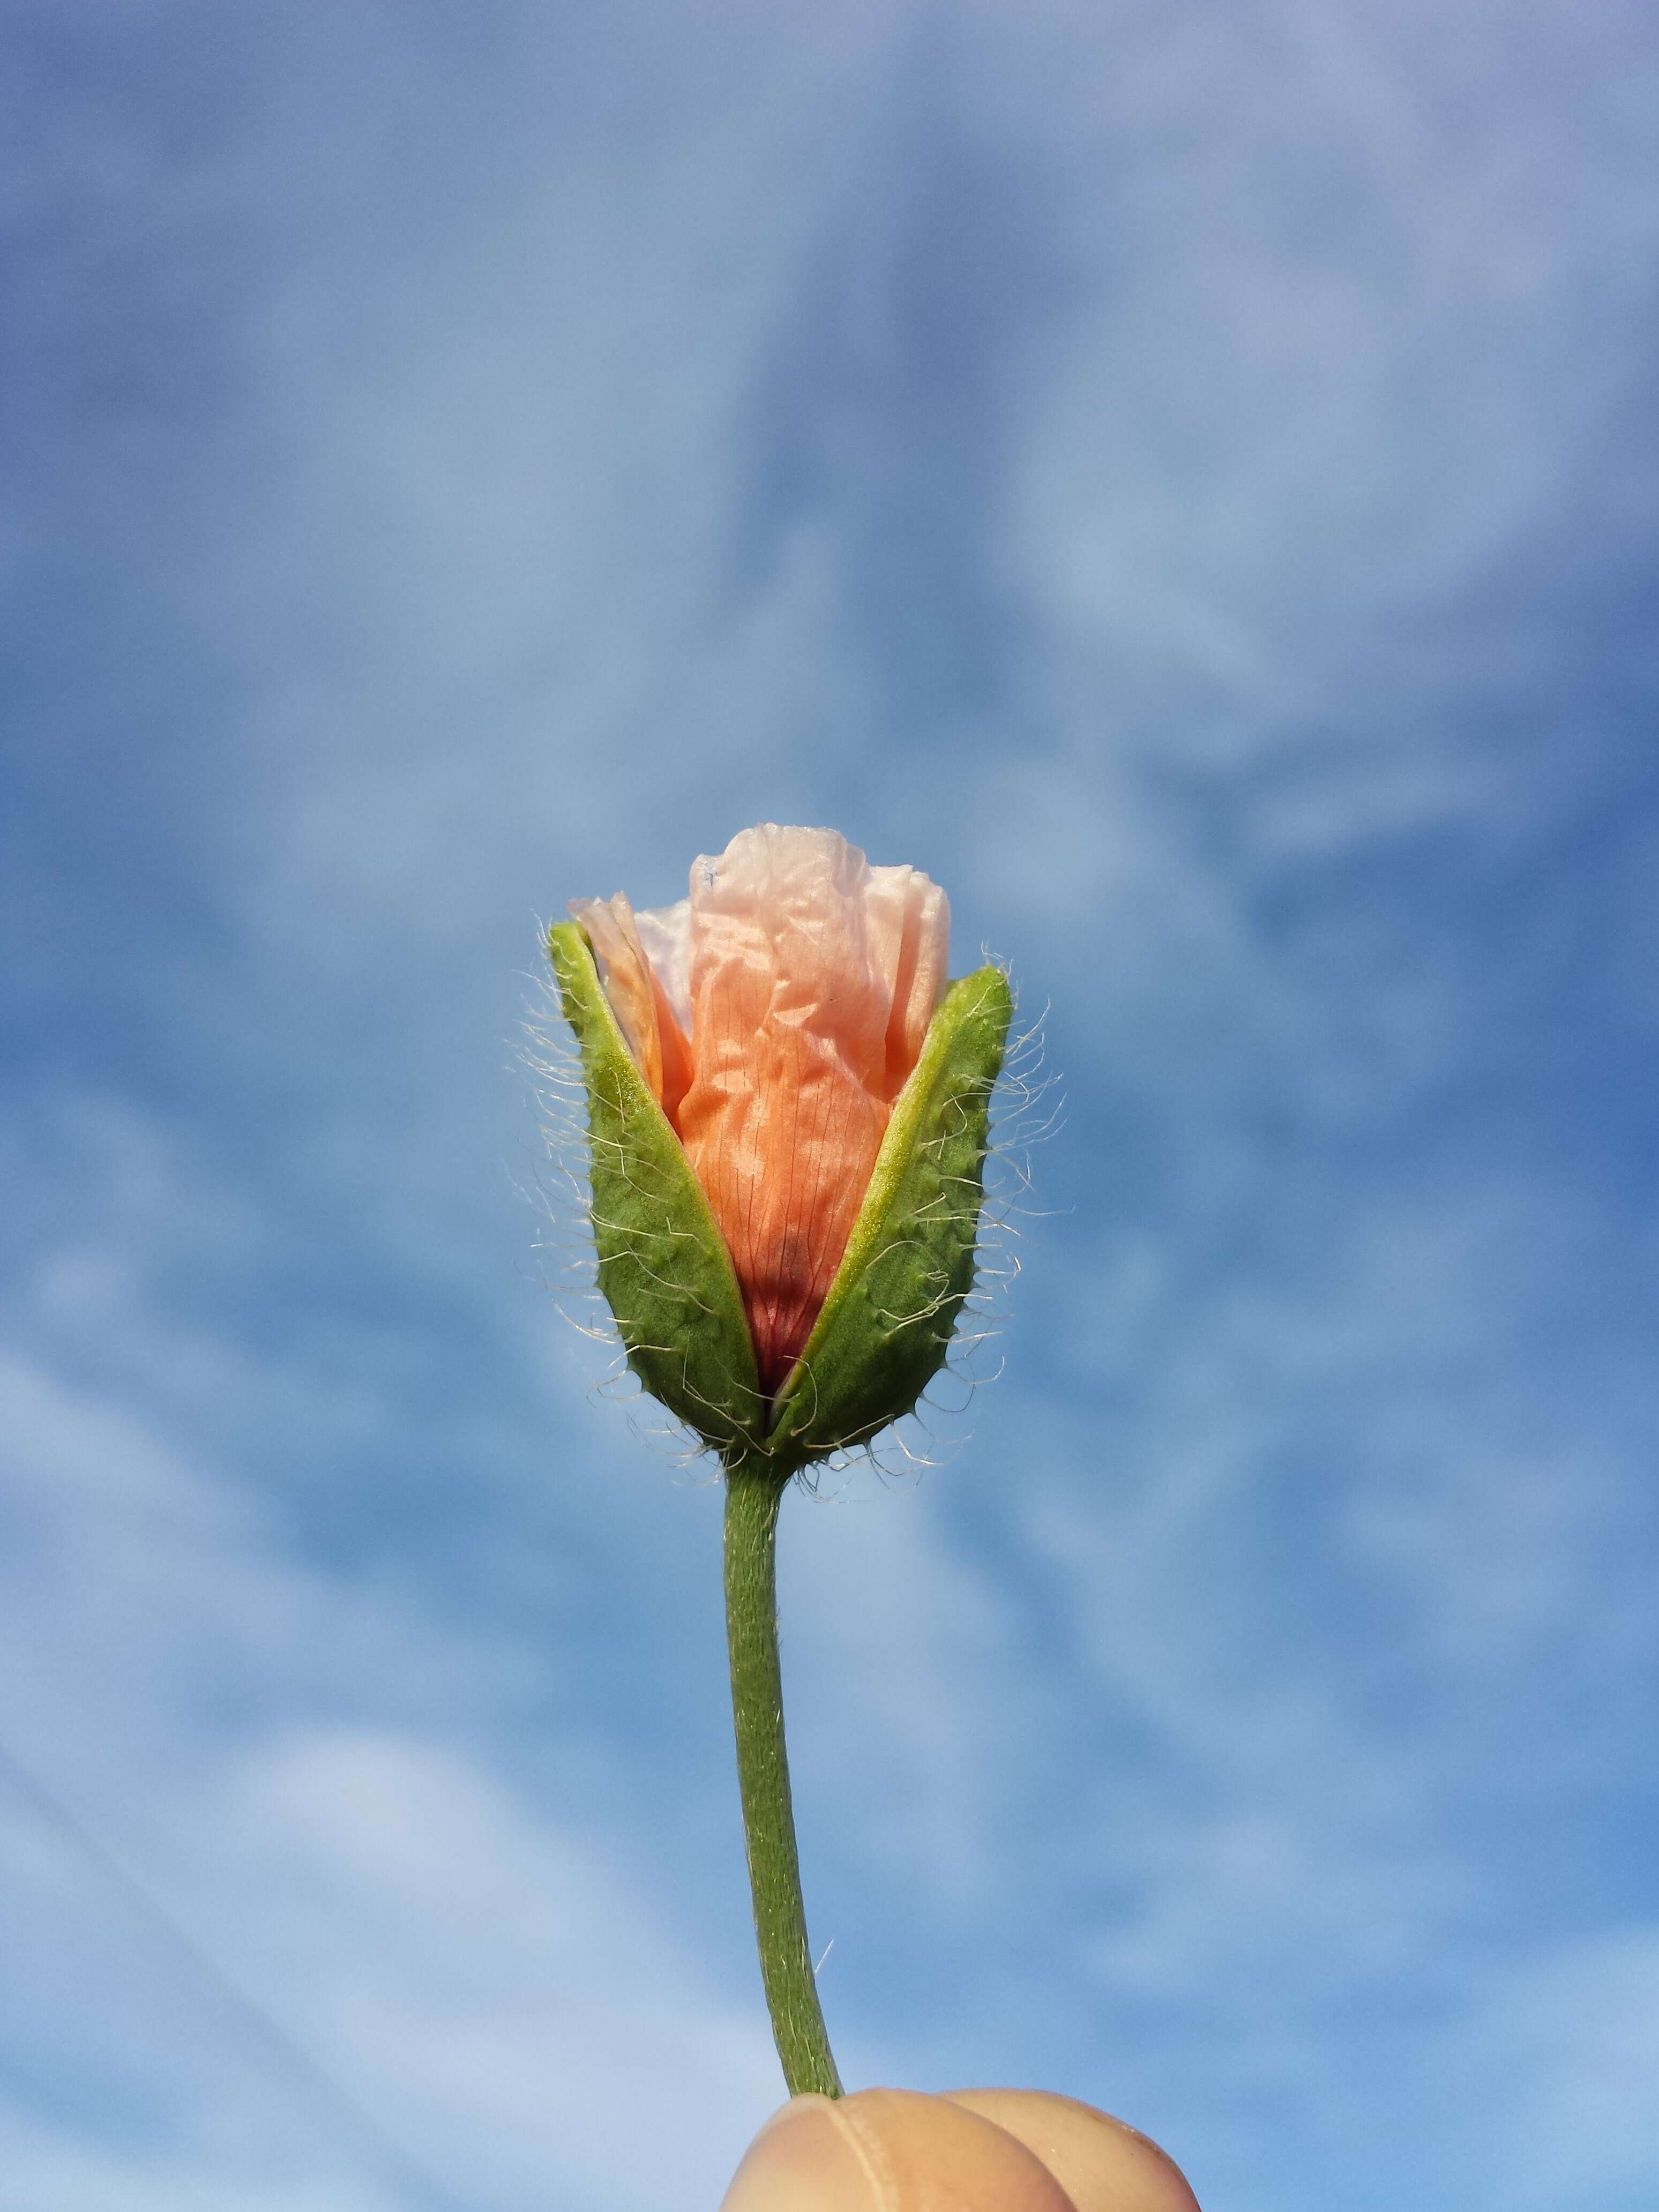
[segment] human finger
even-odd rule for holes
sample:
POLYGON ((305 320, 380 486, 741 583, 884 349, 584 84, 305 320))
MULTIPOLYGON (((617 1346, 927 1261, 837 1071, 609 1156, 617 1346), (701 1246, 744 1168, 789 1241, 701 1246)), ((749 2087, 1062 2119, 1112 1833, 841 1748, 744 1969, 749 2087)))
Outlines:
POLYGON ((1127 2124, 1082 2101, 1048 2092, 978 2088, 951 2093, 945 2100, 989 2120, 1024 2144, 1061 2184, 1077 2212, 1200 2212, 1195 2197, 1180 2170, 1158 2144, 1127 2124))
POLYGON ((815 2095, 794 2099, 768 2122, 750 2145, 722 2203, 721 2212, 933 2212, 942 2204, 962 2208, 962 2212, 1075 2212, 1072 2199, 1038 2157, 1008 2130, 950 2100, 903 2091, 873 2089, 834 2100, 815 2095))

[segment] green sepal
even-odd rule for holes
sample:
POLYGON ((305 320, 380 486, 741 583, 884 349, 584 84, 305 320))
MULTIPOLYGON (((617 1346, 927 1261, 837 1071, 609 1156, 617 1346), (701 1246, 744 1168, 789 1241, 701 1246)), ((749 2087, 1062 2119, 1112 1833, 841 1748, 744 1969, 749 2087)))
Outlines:
POLYGON ((897 1101, 844 1255, 804 1352, 779 1393, 767 1442, 769 1452, 786 1464, 799 1464, 858 1444, 908 1413, 946 1358, 957 1317, 973 1285, 992 1091, 1001 1069, 1013 1004, 1007 977, 993 965, 951 984, 933 1019, 918 1061, 897 1101))
POLYGON ((627 1045, 603 988, 589 941, 578 925, 570 921, 550 927, 547 946, 564 1015, 576 1037, 587 1097, 590 1187, 599 1287, 616 1320, 629 1365, 643 1387, 724 1457, 766 1451, 764 1407, 746 1316, 727 1248, 679 1140, 627 1045))

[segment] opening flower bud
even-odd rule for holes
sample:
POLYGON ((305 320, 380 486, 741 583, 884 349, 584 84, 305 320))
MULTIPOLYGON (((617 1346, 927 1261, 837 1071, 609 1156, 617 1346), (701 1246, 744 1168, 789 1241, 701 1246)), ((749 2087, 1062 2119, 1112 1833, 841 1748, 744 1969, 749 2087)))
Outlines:
POLYGON ((991 1093, 1001 1066, 1012 1003, 1006 976, 990 966, 947 987, 949 909, 943 891, 912 867, 874 867, 835 832, 766 824, 739 834, 720 856, 696 861, 687 901, 636 916, 625 896, 572 902, 573 920, 550 931, 549 953, 580 1054, 589 1113, 591 1194, 600 1285, 641 1382, 729 1462, 765 1457, 787 1468, 860 1442, 910 1410, 941 1364, 974 1275, 991 1093))

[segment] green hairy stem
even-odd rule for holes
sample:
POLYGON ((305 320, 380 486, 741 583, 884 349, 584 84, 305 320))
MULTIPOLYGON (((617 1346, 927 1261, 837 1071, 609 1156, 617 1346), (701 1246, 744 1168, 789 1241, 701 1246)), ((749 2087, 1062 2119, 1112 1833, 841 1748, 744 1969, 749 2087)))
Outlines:
POLYGON ((757 1936, 767 2001, 786 2082, 792 2096, 812 2092, 839 2098, 842 2088, 817 1996, 805 1918, 785 1741, 775 1595, 775 1531, 787 1474, 740 1462, 727 1468, 725 1533, 725 1587, 737 1760, 757 1936))

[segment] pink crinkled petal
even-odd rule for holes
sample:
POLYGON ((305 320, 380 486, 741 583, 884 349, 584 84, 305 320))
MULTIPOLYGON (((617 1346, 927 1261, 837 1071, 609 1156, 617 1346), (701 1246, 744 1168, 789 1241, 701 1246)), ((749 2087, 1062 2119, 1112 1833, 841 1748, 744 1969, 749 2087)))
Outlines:
POLYGON ((893 988, 886 1038, 886 1066, 882 1096, 891 1103, 915 1066, 945 985, 948 966, 950 921, 948 900, 943 890, 912 866, 871 868, 871 902, 896 902, 898 930, 892 969, 893 988))
POLYGON ((605 991, 631 1050, 683 1142, 729 1248, 748 1314, 763 1390, 775 1395, 802 1350, 846 1249, 895 1100, 915 1065, 943 988, 948 959, 949 909, 943 890, 912 866, 872 867, 835 831, 764 824, 736 836, 723 854, 696 862, 687 902, 635 915, 625 894, 569 903, 598 953, 605 991))
POLYGON ((599 957, 605 994, 635 1060, 671 1121, 675 1120, 691 1074, 690 1048, 661 982, 644 950, 635 917, 626 894, 619 891, 606 902, 592 898, 569 901, 568 911, 586 932, 599 957))
POLYGON ((691 872, 689 976, 693 1075, 678 1117, 683 1142, 730 1249, 749 1316, 763 1389, 775 1394, 799 1356, 838 1266, 866 1190, 896 1089, 915 1057, 942 975, 949 920, 941 894, 912 871, 871 871, 863 855, 833 831, 764 825, 738 835, 719 858, 701 858, 691 872))

